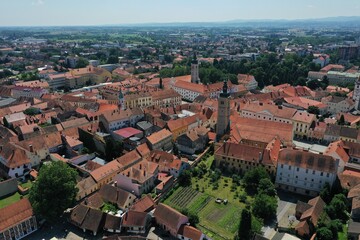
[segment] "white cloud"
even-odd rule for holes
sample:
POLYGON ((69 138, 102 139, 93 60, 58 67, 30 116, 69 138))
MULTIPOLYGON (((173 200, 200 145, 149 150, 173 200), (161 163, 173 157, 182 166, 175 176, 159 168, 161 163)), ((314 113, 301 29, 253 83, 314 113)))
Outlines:
POLYGON ((313 5, 307 5, 307 8, 312 8, 310 9, 317 8, 313 5))

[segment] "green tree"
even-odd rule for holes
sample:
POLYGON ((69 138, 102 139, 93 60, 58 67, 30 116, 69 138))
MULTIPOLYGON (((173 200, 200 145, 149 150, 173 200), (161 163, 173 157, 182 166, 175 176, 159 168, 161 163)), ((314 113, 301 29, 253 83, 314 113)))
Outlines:
POLYGON ((24 109, 24 114, 32 116, 40 113, 40 110, 36 108, 31 107, 29 108, 25 110, 24 109))
POLYGON ((347 200, 345 195, 341 193, 335 195, 328 206, 326 206, 325 210, 331 219, 339 219, 344 222, 345 222, 348 220, 347 205, 347 200))
POLYGON ((253 206, 253 212, 256 216, 261 218, 265 220, 269 220, 276 216, 277 204, 277 199, 274 197, 269 196, 265 194, 257 194, 255 197, 254 203, 253 206))
POLYGON ((326 227, 322 227, 317 230, 317 239, 320 240, 333 240, 334 238, 333 234, 332 234, 331 230, 326 227))
POLYGON ((243 183, 244 183, 247 190, 255 189, 256 190, 259 184, 261 179, 267 178, 270 179, 270 177, 264 167, 256 167, 246 172, 243 179, 243 183))
POLYGON ((307 110, 307 112, 312 114, 319 115, 320 113, 320 111, 318 107, 316 106, 309 106, 307 110))
POLYGON ((182 213, 183 214, 189 218, 189 221, 190 225, 196 227, 196 226, 199 222, 199 218, 197 214, 195 212, 191 211, 187 210, 189 209, 185 209, 181 211, 182 213))
POLYGON ((188 170, 184 170, 186 171, 182 171, 178 178, 178 181, 180 186, 187 186, 191 185, 191 172, 188 170))
POLYGON ((119 63, 118 57, 113 55, 109 56, 109 57, 107 61, 107 64, 115 64, 119 63))
POLYGON ((261 194, 265 194, 272 197, 276 196, 276 190, 274 185, 270 179, 268 178, 264 178, 260 180, 259 183, 257 190, 258 193, 261 194))
POLYGON ((248 208, 246 208, 242 210, 241 214, 241 218, 237 235, 239 240, 247 240, 251 239, 252 235, 252 215, 248 208))
POLYGON ((63 214, 64 210, 70 207, 73 207, 75 203, 75 198, 78 191, 76 187, 76 179, 77 175, 76 171, 71 168, 66 164, 60 161, 52 162, 41 167, 38 178, 34 183, 30 190, 29 199, 33 207, 36 214, 38 214, 46 219, 51 221, 56 220, 56 218, 63 214))
POLYGON ((88 59, 87 61, 85 58, 80 57, 78 60, 76 65, 75 68, 83 68, 89 65, 88 59))
POLYGON ((326 182, 323 189, 322 189, 320 193, 320 197, 323 199, 325 203, 329 204, 331 200, 332 196, 331 191, 331 187, 329 183, 327 182, 326 182))
POLYGON ((319 81, 317 80, 311 80, 307 82, 307 86, 312 90, 316 90, 317 89, 321 86, 319 81))

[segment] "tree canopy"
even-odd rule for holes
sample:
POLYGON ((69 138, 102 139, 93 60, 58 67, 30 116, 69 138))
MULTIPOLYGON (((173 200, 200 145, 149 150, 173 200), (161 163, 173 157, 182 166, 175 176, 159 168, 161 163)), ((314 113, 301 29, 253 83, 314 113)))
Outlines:
POLYGON ((35 212, 46 219, 51 221, 54 220, 61 215, 67 208, 72 207, 75 202, 76 195, 78 191, 76 187, 76 178, 77 174, 76 171, 71 168, 63 162, 57 161, 42 166, 39 172, 38 179, 34 183, 30 190, 29 199, 33 207, 35 212))
POLYGON ((270 177, 265 168, 261 167, 256 167, 246 172, 243 179, 243 183, 244 183, 247 190, 255 189, 256 190, 261 180, 266 178, 270 179, 270 177))
POLYGON ((255 200, 253 206, 253 212, 256 216, 261 218, 265 220, 268 220, 276 216, 277 204, 277 199, 268 195, 261 193, 262 194, 258 194, 255 196, 255 200))
POLYGON ((318 107, 316 106, 309 106, 307 110, 309 114, 310 113, 312 114, 319 115, 320 113, 320 111, 318 107))
POLYGON ((241 218, 240 222, 237 236, 239 240, 246 240, 251 239, 252 235, 252 215, 248 208, 246 208, 242 210, 241 214, 241 218))

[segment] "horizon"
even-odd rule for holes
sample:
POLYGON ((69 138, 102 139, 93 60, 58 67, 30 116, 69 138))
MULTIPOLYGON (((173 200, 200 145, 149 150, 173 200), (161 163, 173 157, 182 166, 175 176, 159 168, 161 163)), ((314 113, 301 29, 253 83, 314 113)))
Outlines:
POLYGON ((33 27, 78 26, 129 25, 163 24, 204 23, 224 23, 234 21, 246 21, 250 22, 263 21, 296 21, 340 17, 360 17, 360 3, 356 0, 350 0, 343 3, 333 0, 320 0, 315 3, 309 0, 290 2, 283 0, 276 0, 269 2, 262 0, 255 0, 251 2, 245 2, 245 0, 223 0, 221 4, 214 0, 197 0, 196 2, 188 0, 176 1, 170 3, 164 0, 157 0, 156 3, 144 0, 135 0, 131 2, 124 2, 113 0, 106 0, 102 2, 98 2, 94 0, 79 0, 75 1, 67 0, 63 0, 62 2, 46 0, 28 0, 24 1, 16 0, 3 0, 4 9, 9 9, 9 11, 4 11, 0 16, 0 27, 33 27))

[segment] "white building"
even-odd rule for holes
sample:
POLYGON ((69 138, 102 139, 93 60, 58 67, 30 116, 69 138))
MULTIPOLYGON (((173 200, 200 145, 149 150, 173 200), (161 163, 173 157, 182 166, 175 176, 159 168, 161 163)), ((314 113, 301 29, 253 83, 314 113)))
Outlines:
POLYGON ((327 105, 327 111, 333 114, 336 114, 342 112, 348 112, 353 108, 355 104, 353 100, 345 97, 331 96, 327 97, 326 97, 321 100, 322 102, 323 103, 327 105))
POLYGON ((336 179, 338 167, 338 162, 332 157, 301 150, 289 149, 284 149, 280 151, 277 168, 276 181, 276 186, 283 190, 300 194, 312 196, 317 196, 323 188, 325 183, 328 182, 332 187, 332 185, 336 179))

